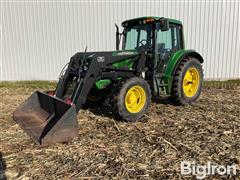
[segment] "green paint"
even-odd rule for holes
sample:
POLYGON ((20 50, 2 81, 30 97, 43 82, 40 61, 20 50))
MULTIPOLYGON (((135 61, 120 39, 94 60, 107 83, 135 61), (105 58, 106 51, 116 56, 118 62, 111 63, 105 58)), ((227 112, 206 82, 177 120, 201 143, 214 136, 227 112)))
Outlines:
POLYGON ((185 53, 189 52, 189 50, 185 50, 181 49, 181 50, 176 51, 170 58, 168 62, 167 67, 165 71, 164 76, 168 77, 172 76, 172 73, 178 61, 185 53))
POLYGON ((182 57, 187 54, 194 56, 197 56, 194 54, 198 53, 196 51, 191 49, 189 50, 182 49, 177 51, 170 57, 170 58, 165 71, 164 76, 169 77, 171 77, 173 73, 173 71, 178 62, 181 58, 182 57))
POLYGON ((178 64, 178 63, 181 59, 183 56, 188 55, 196 56, 197 52, 194 50, 188 50, 183 49, 176 51, 169 59, 166 70, 165 71, 162 79, 165 85, 166 83, 167 85, 166 90, 167 94, 170 94, 171 92, 172 85, 173 79, 173 75, 175 68, 178 64))
MULTIPOLYGON (((133 21, 137 21, 145 19, 151 18, 155 20, 158 20, 162 17, 152 16, 142 16, 144 17, 140 17, 127 20, 122 23, 122 25, 126 23, 127 22, 133 21)), ((167 18, 170 23, 180 24, 181 26, 182 22, 179 20, 167 18)))
POLYGON ((131 71, 132 65, 133 67, 133 62, 131 58, 129 59, 125 59, 112 64, 113 67, 118 68, 122 68, 127 66, 131 71))
POLYGON ((107 79, 102 79, 104 80, 99 80, 94 84, 96 85, 98 89, 104 89, 107 85, 111 83, 111 80, 107 79))
POLYGON ((173 77, 163 77, 162 80, 163 83, 166 84, 165 89, 166 95, 170 95, 171 93, 172 84, 173 80, 173 77))
POLYGON ((169 96, 171 93, 173 78, 173 72, 175 68, 175 67, 180 59, 181 59, 182 56, 192 50, 186 50, 182 49, 177 51, 170 57, 170 58, 168 62, 167 67, 165 71, 162 79, 165 85, 166 84, 167 84, 166 88, 166 92, 169 96))
MULTIPOLYGON (((114 51, 112 52, 112 56, 123 56, 123 60, 121 60, 112 64, 113 67, 118 68, 122 68, 127 66, 130 69, 132 69, 133 63, 132 58, 124 59, 124 56, 129 56, 133 55, 134 58, 139 53, 135 50, 124 50, 122 51, 114 51)), ((112 82, 111 81, 110 79, 101 79, 103 80, 99 80, 94 84, 96 85, 98 89, 103 89, 112 82)), ((120 80, 121 78, 122 77, 117 78, 120 80)))

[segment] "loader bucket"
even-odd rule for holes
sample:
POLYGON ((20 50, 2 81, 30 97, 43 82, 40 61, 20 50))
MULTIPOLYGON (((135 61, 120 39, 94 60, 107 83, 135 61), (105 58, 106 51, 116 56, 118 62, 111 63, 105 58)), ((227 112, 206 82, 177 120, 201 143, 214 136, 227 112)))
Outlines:
POLYGON ((13 118, 22 128, 36 143, 44 146, 52 144, 59 142, 66 142, 70 140, 78 134, 78 127, 76 111, 74 107, 66 103, 62 100, 55 97, 50 96, 44 93, 37 91, 31 95, 25 102, 16 109, 13 115, 13 118))

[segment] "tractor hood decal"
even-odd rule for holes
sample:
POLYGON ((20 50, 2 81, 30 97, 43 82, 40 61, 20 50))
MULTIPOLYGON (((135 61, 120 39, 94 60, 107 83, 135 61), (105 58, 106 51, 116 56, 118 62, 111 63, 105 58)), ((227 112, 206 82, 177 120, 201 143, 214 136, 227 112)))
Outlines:
POLYGON ((126 56, 132 55, 136 55, 139 53, 135 50, 123 50, 121 51, 113 51, 112 54, 114 56, 123 56, 126 55, 124 56, 128 55, 126 56))

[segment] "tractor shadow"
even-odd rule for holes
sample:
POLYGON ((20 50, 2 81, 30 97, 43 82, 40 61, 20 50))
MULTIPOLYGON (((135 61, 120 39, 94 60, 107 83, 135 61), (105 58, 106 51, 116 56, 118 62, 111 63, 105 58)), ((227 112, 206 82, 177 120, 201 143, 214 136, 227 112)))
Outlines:
MULTIPOLYGON (((120 117, 117 112, 112 109, 111 107, 105 105, 101 105, 97 107, 91 107, 85 108, 83 109, 87 109, 94 114, 100 116, 109 117, 107 118, 113 119, 117 121, 124 121, 122 122, 126 121, 120 117)), ((154 103, 166 105, 172 105, 177 106, 177 105, 173 103, 169 97, 158 97, 160 98, 155 98, 150 102, 154 103)))
POLYGON ((0 179, 2 180, 6 180, 7 179, 5 174, 6 168, 6 163, 4 159, 3 160, 2 152, 0 152, 0 179))
POLYGON ((162 104, 168 105, 172 105, 176 106, 176 104, 169 98, 171 97, 165 96, 160 96, 162 97, 153 98, 152 101, 153 103, 162 104))
POLYGON ((113 111, 114 110, 108 107, 102 106, 99 107, 97 107, 87 108, 87 109, 94 114, 99 116, 103 116, 108 118, 117 120, 118 121, 124 121, 121 117, 117 115, 117 113, 113 111))

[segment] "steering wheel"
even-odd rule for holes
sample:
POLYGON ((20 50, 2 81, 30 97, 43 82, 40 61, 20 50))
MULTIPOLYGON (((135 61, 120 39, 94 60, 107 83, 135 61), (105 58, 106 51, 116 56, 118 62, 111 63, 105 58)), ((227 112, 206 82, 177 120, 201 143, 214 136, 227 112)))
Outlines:
POLYGON ((145 39, 143 39, 138 43, 142 45, 142 46, 146 46, 147 42, 147 40, 145 39), (146 43, 143 43, 144 42, 146 43))

